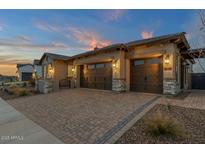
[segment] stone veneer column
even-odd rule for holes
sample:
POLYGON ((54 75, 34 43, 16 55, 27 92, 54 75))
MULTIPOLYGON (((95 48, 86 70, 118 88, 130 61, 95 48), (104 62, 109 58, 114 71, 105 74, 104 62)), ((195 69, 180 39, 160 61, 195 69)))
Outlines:
POLYGON ((115 65, 113 68, 113 73, 112 86, 112 90, 114 91, 121 92, 126 90, 126 86, 125 73, 125 55, 124 51, 120 51, 119 58, 118 58, 114 60, 113 60, 112 64, 116 64, 115 65))
POLYGON ((166 94, 171 95, 175 95, 179 93, 180 91, 179 77, 180 73, 179 65, 178 65, 180 62, 178 58, 177 59, 176 49, 173 45, 171 46, 169 46, 166 53, 163 56, 163 93, 166 94), (168 64, 165 63, 165 58, 168 54, 169 56, 170 63, 168 64), (177 65, 178 69, 176 71, 176 67, 177 65))
POLYGON ((80 88, 80 65, 74 65, 73 79, 72 81, 73 83, 72 84, 72 88, 76 88, 74 87, 79 88, 80 88))

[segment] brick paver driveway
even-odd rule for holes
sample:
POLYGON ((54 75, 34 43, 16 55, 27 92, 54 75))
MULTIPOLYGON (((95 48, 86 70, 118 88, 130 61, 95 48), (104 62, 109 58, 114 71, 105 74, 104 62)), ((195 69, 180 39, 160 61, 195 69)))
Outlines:
POLYGON ((183 100, 171 99, 164 97, 163 97, 157 101, 160 103, 163 104, 178 105, 176 106, 186 107, 190 108, 201 109, 205 110, 205 91, 203 90, 192 90, 188 96, 184 99, 183 100))
POLYGON ((142 106, 142 105, 156 97, 157 96, 150 94, 134 93, 116 93, 109 91, 102 91, 83 89, 72 89, 68 90, 63 90, 58 92, 47 94, 21 98, 8 101, 8 103, 20 111, 30 119, 37 123, 42 127, 46 129, 65 143, 94 143, 102 137, 106 132, 112 128, 121 120, 142 106))

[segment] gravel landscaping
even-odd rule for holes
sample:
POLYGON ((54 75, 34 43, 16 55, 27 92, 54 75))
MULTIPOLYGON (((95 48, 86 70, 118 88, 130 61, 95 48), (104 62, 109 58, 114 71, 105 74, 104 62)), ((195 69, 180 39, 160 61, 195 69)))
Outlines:
POLYGON ((179 106, 165 105, 161 104, 157 105, 153 108, 141 119, 137 122, 126 132, 120 137, 116 143, 119 144, 137 144, 141 143, 145 144, 147 143, 154 144, 152 143, 164 144, 168 143, 172 144, 188 143, 197 144, 205 144, 205 110, 196 109, 180 107, 179 106), (175 119, 182 125, 184 129, 185 135, 184 137, 180 137, 164 136, 162 135, 158 137, 154 137, 150 135, 147 131, 147 129, 146 120, 158 112, 171 117, 175 119))

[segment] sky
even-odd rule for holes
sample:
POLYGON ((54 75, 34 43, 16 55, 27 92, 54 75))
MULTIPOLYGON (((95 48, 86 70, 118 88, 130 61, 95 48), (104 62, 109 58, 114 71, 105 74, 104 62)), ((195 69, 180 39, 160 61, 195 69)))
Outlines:
MULTIPOLYGON (((199 38, 199 17, 196 10, 0 10, 0 74, 7 75, 15 75, 17 63, 32 63, 33 59, 40 59, 40 58, 44 52, 49 52, 71 56, 80 53, 91 50, 95 47, 101 47, 116 43, 123 43, 135 40, 148 38, 156 36, 179 32, 187 32, 187 39, 191 42, 199 38)), ((200 40, 195 41, 194 46, 203 46, 204 43, 201 38, 200 40)))

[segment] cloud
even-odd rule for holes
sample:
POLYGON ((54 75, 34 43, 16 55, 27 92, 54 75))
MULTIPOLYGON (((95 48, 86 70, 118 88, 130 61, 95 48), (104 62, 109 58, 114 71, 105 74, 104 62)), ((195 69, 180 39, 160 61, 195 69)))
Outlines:
POLYGON ((31 43, 32 39, 28 36, 21 35, 17 37, 17 40, 23 43, 31 43))
POLYGON ((0 23, 0 31, 2 31, 3 30, 5 25, 1 22, 0 23))
POLYGON ((153 36, 153 32, 151 31, 142 31, 141 33, 141 37, 144 39, 152 38, 153 36))
POLYGON ((52 32, 58 32, 62 31, 62 27, 58 26, 59 25, 50 24, 46 22, 42 21, 36 21, 34 24, 36 27, 37 28, 43 31, 52 32))
POLYGON ((41 51, 41 50, 46 48, 49 49, 53 50, 58 49, 66 49, 70 48, 66 45, 62 43, 58 42, 53 42, 49 44, 34 44, 32 43, 30 38, 23 36, 25 37, 19 36, 17 38, 11 39, 0 39, 0 50, 2 47, 7 48, 13 48, 28 49, 29 47, 29 50, 34 49, 37 51, 41 51))
MULTIPOLYGON (((111 44, 111 41, 104 39, 96 32, 73 26, 68 26, 65 24, 62 26, 50 24, 46 22, 41 21, 37 21, 36 23, 35 21, 35 26, 39 29, 43 31, 52 32, 56 32, 58 33, 69 40, 70 41, 75 41, 74 44, 78 43, 78 46, 74 47, 74 48, 82 50, 89 50, 95 48, 96 46, 100 48, 111 44)), ((112 18, 116 18, 115 19, 119 18, 121 10, 114 10, 115 13, 112 13, 112 18)), ((68 48, 65 45, 58 42, 55 42, 52 47, 57 47, 68 48)))
POLYGON ((39 58, 40 54, 46 51, 47 52, 52 52, 54 53, 59 52, 63 52, 68 50, 69 48, 67 45, 61 42, 52 42, 48 44, 34 44, 31 40, 31 38, 24 36, 19 36, 13 39, 0 39, 0 64, 8 64, 25 63, 32 62, 34 58, 34 57, 38 56, 39 58))
POLYGON ((3 55, 5 56, 0 56, 0 63, 1 65, 4 64, 10 65, 11 64, 26 63, 32 63, 32 60, 26 58, 14 57, 16 58, 9 56, 11 55, 3 55))
POLYGON ((65 35, 69 38, 73 38, 77 41, 85 46, 86 46, 87 49, 92 49, 96 47, 100 47, 98 48, 104 47, 111 44, 111 41, 109 40, 104 39, 99 36, 100 35, 95 32, 91 31, 89 31, 82 29, 74 27, 68 27, 68 31, 69 33, 65 35))
POLYGON ((115 9, 113 10, 104 10, 106 11, 103 16, 104 17, 106 21, 117 21, 122 18, 126 11, 127 10, 121 9, 115 9))

